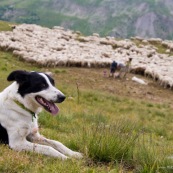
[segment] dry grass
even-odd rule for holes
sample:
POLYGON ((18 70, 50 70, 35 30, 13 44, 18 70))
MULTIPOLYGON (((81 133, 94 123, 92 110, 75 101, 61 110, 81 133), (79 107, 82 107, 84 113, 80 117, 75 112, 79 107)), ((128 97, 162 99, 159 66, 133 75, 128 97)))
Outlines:
POLYGON ((61 111, 57 117, 51 117, 48 113, 44 112, 40 114, 40 133, 48 137, 60 141, 72 149, 84 153, 84 158, 80 160, 71 159, 64 162, 60 160, 29 152, 19 152, 13 151, 6 146, 0 145, 0 172, 5 173, 45 173, 49 172, 72 173, 105 173, 109 172, 114 173, 118 172, 120 173, 127 172, 140 173, 171 172, 173 163, 166 157, 173 154, 172 144, 173 145, 173 109, 172 105, 173 99, 173 95, 171 90, 164 89, 150 79, 139 76, 148 82, 147 86, 140 85, 132 81, 133 74, 129 74, 125 80, 114 79, 102 76, 105 69, 108 77, 109 69, 62 68, 53 68, 49 69, 38 67, 34 65, 25 63, 18 60, 9 53, 0 52, 0 91, 10 84, 6 80, 9 73, 14 70, 20 69, 40 71, 52 71, 58 88, 66 94, 67 98, 63 103, 59 105, 61 111))
POLYGON ((19 69, 43 71, 53 71, 57 87, 65 93, 67 97, 66 101, 59 105, 61 110, 59 116, 55 117, 51 117, 48 113, 44 112, 40 114, 40 130, 43 135, 60 141, 72 149, 84 153, 84 159, 80 160, 71 160, 63 162, 57 159, 51 158, 33 153, 23 152, 19 153, 11 150, 5 146, 0 146, 0 172, 54 172, 76 172, 108 172, 112 170, 114 172, 124 170, 134 172, 154 172, 162 167, 165 172, 165 166, 172 164, 168 161, 164 159, 173 152, 171 148, 173 141, 172 127, 173 123, 173 113, 171 104, 173 100, 172 91, 163 89, 150 79, 144 79, 149 82, 149 86, 142 86, 130 80, 133 74, 129 74, 125 80, 114 79, 107 77, 103 77, 103 70, 107 70, 107 74, 110 69, 62 68, 55 68, 49 69, 37 67, 33 65, 21 62, 8 53, 1 52, 0 77, 0 86, 1 90, 10 84, 6 80, 7 75, 13 70, 19 69))

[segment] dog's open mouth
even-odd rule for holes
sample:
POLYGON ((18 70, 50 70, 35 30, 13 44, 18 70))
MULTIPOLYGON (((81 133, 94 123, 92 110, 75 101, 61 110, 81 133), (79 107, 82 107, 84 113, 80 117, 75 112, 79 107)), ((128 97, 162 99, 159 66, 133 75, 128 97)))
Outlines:
POLYGON ((54 115, 58 113, 59 111, 58 107, 51 101, 49 101, 44 98, 40 96, 36 96, 35 98, 38 103, 42 106, 43 106, 44 109, 54 115))

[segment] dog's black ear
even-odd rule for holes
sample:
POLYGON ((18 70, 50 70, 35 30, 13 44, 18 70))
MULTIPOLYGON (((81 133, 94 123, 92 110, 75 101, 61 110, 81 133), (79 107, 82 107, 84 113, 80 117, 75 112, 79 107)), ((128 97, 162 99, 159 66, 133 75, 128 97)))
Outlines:
POLYGON ((26 81, 27 80, 30 73, 26 71, 22 70, 17 70, 12 72, 11 72, 7 78, 8 81, 16 81, 20 84, 26 81))

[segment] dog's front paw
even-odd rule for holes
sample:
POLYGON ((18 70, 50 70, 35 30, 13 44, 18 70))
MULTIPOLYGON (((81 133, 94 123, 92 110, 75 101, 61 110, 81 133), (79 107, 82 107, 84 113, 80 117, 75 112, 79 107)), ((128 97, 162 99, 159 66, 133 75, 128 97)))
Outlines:
POLYGON ((66 160, 70 158, 66 156, 65 156, 61 156, 60 159, 65 161, 66 160))
POLYGON ((73 152, 71 156, 72 157, 79 159, 82 159, 83 158, 83 154, 78 152, 73 152))

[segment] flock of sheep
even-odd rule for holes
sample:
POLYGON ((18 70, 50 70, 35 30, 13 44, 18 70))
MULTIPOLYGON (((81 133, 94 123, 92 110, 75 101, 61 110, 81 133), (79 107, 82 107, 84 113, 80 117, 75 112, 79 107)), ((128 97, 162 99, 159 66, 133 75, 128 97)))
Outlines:
POLYGON ((99 34, 95 33, 91 36, 85 37, 78 31, 75 32, 70 30, 66 30, 61 27, 55 27, 51 29, 32 24, 22 24, 14 27, 13 31, 8 31, 0 32, 0 48, 7 51, 12 51, 14 55, 15 55, 28 62, 36 63, 42 66, 54 67, 57 66, 66 66, 89 67, 109 67, 113 60, 123 63, 129 59, 129 58, 133 58, 131 69, 132 72, 139 73, 149 76, 158 81, 159 84, 166 88, 166 87, 173 88, 173 56, 169 56, 169 54, 173 49, 173 42, 165 40, 157 39, 151 39, 145 40, 138 37, 122 40, 116 40, 112 37, 100 37, 99 34), (152 46, 151 42, 158 43, 165 47, 167 54, 159 54, 156 47, 152 46), (134 40, 139 40, 141 44, 140 45, 136 45, 134 40))

